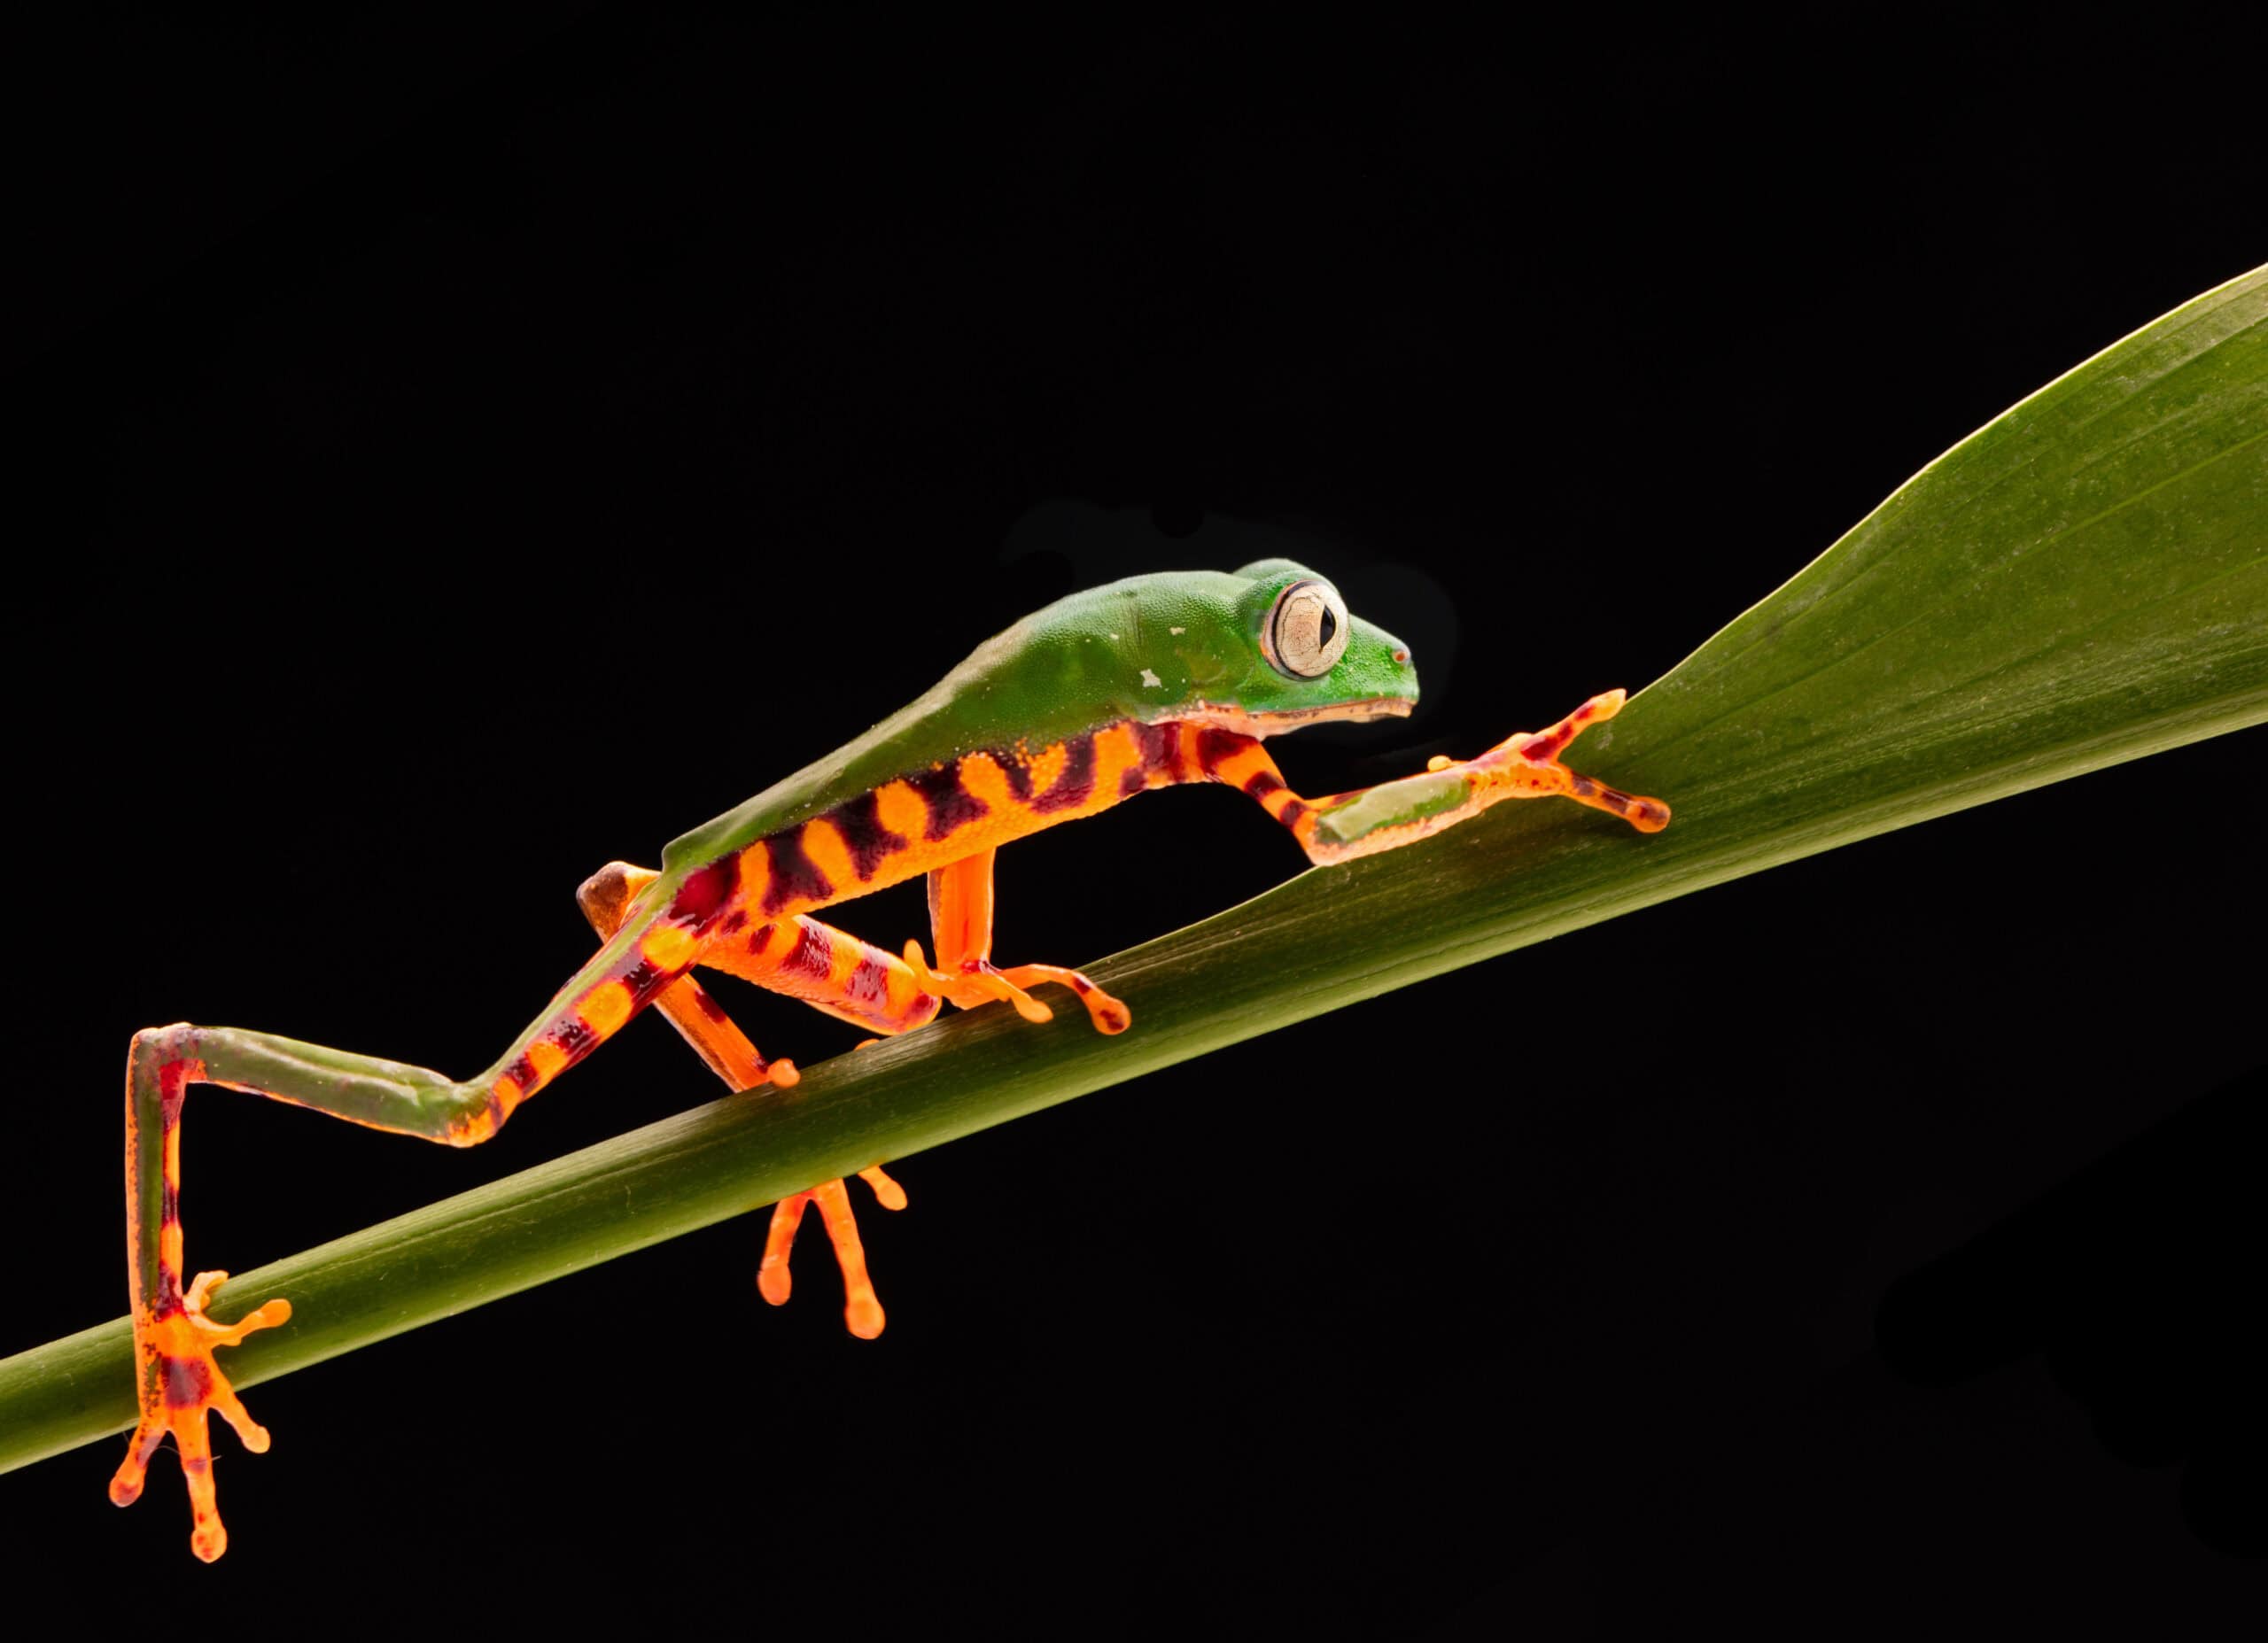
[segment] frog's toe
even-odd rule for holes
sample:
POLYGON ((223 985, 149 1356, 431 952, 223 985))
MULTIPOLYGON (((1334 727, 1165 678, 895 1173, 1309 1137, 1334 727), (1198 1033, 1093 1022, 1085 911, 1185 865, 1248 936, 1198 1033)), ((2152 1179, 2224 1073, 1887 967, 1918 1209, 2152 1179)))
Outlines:
MULTIPOLYGON (((782 1305, 793 1292, 789 1259, 795 1237, 807 1207, 817 1203, 844 1282, 846 1328, 865 1340, 878 1337, 886 1325, 886 1316, 869 1276, 854 1212, 844 1182, 837 1179, 791 1196, 775 1206, 757 1279, 758 1290, 771 1305, 782 1305)), ((905 1208, 908 1200, 902 1188, 877 1165, 858 1172, 884 1207, 894 1211, 905 1208)))
POLYGON ((1591 698, 1561 721, 1540 732, 1515 736, 1477 763, 1489 768, 1484 780, 1534 794, 1553 793, 1621 818, 1637 831, 1651 833, 1667 827, 1672 816, 1669 806, 1658 799, 1628 794, 1571 770, 1559 762, 1561 753, 1588 728, 1614 717, 1627 703, 1627 692, 1618 688, 1591 698))
POLYGON ((148 1464, 168 1435, 175 1440, 193 1511, 192 1549, 200 1559, 212 1562, 224 1553, 229 1540, 218 1512, 207 1422, 207 1413, 217 1413, 230 1424, 248 1451, 262 1453, 271 1445, 269 1433, 251 1418, 212 1354, 217 1347, 237 1345, 247 1334, 288 1321, 291 1311, 289 1302, 273 1298, 234 1324, 222 1325, 203 1315, 206 1301, 229 1275, 223 1271, 199 1274, 176 1309, 161 1317, 137 1321, 141 1414, 125 1456, 108 1485, 111 1500, 128 1506, 141 1495, 148 1464))
POLYGON ((1096 1030, 1107 1035, 1124 1032, 1130 1024, 1130 1012, 1124 1004, 1077 971, 1059 966, 1035 964, 1007 967, 999 973, 1006 980, 1022 989, 1052 981, 1069 988, 1084 1006, 1096 1030))

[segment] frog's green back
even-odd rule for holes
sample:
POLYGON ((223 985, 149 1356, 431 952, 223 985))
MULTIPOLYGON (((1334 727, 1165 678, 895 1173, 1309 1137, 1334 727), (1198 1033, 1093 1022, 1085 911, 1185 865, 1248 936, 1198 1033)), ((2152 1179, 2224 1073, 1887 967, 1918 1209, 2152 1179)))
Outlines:
POLYGON ((679 874, 888 783, 978 750, 1043 747, 1115 724, 1207 717, 1207 709, 1233 709, 1247 717, 1318 713, 1365 701, 1413 702, 1418 687, 1406 647, 1390 635, 1357 617, 1339 662, 1319 678, 1292 678, 1270 663, 1262 649, 1261 631, 1283 588, 1314 573, 1279 559, 1234 572, 1186 571, 1139 575, 1064 597, 990 639, 920 697, 850 743, 671 843, 664 854, 664 872, 679 874))

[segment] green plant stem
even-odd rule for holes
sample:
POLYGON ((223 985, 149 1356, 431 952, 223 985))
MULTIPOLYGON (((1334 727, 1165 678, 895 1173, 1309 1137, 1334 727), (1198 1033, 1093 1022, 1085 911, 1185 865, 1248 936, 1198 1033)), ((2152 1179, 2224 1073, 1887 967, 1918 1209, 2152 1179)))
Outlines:
MULTIPOLYGON (((811 1069, 796 1089, 726 1098, 237 1277, 219 1309, 230 1317, 274 1294, 294 1301, 294 1319, 233 1351, 236 1383, 254 1383, 746 1211, 881 1159, 895 1159, 1448 970, 1840 844, 2268 718, 2268 270, 2256 270, 2179 308, 2033 395, 1923 470, 1837 544, 1578 746, 1577 767, 1673 802, 1674 825, 1651 840, 1568 804, 1507 805, 1422 846, 1302 876, 1252 902, 1091 967, 1134 1008, 1134 1031, 1104 1039, 1073 1010, 1038 1028, 995 1006, 811 1069)), ((123 1318, 0 1361, 0 1469, 12 1468, 133 1424, 129 1325, 123 1318)))

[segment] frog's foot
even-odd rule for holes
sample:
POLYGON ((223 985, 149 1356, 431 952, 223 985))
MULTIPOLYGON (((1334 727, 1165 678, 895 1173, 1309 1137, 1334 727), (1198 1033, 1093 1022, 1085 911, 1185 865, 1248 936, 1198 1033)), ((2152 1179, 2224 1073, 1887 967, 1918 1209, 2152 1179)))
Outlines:
POLYGON ((1031 996, 1027 988, 1049 981, 1071 988, 1086 1009, 1095 1029, 1108 1035, 1122 1032, 1130 1025, 1130 1013, 1123 1004, 1076 970, 1037 963, 1001 968, 983 958, 962 959, 957 971, 941 971, 929 966, 918 939, 908 942, 903 957, 924 988, 966 1010, 996 1000, 1010 1003, 1025 1019, 1041 1024, 1052 1019, 1052 1009, 1031 996))
POLYGON ((1429 772, 1457 768, 1472 779, 1475 794, 1484 805, 1503 797, 1558 794, 1620 817, 1639 831, 1651 833, 1666 828, 1671 818, 1670 808, 1659 799, 1629 794, 1567 769, 1557 757, 1585 729, 1614 717, 1625 704, 1627 693, 1618 688, 1592 698, 1554 725, 1534 733, 1516 733, 1496 748, 1462 766, 1439 756, 1428 762, 1429 772))
POLYGON ((1124 1032, 1130 1024, 1130 1013, 1124 1004, 1076 970, 1047 965, 1031 964, 1006 967, 997 973, 1014 987, 1027 988, 1045 982, 1056 982, 1072 989, 1087 1010, 1095 1030, 1107 1035, 1124 1032))
POLYGON ((270 1445, 269 1433, 252 1420, 213 1358, 214 1348, 236 1345, 252 1331, 286 1321, 292 1314, 289 1301, 272 1298, 233 1325, 221 1325, 204 1315, 206 1299, 229 1276, 223 1270, 198 1274, 177 1310, 161 1317, 136 1320, 141 1414, 126 1456, 109 1484, 110 1498, 119 1506, 129 1505, 141 1495, 147 1464, 169 1432, 175 1438, 193 1508, 192 1550, 209 1563, 226 1551, 227 1535, 217 1510, 206 1414, 215 1410, 229 1422, 248 1451, 263 1453, 270 1445))
MULTIPOLYGON (((837 1179, 791 1196, 775 1206, 757 1282, 760 1292, 772 1306, 784 1304, 792 1290, 789 1259, 794 1239, 807 1207, 816 1201, 843 1275, 846 1299, 845 1320, 849 1331, 863 1339, 874 1339, 882 1332, 887 1319, 871 1283, 850 1199, 844 1182, 837 1179)), ((878 1165, 858 1172, 884 1208, 903 1210, 908 1202, 903 1189, 878 1165)))

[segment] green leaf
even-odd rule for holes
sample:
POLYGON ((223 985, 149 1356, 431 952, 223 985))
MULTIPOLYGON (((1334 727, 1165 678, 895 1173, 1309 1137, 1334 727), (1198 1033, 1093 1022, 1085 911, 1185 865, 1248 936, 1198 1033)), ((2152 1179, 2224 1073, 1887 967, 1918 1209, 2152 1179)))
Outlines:
MULTIPOLYGON (((2268 717, 2268 268, 2202 296, 2051 384, 1934 461, 1825 553, 1577 746, 1577 767, 1673 803, 1675 824, 1651 839, 1570 804, 1507 805, 1424 845, 1301 877, 1247 903, 1091 967, 1136 1010, 1135 1031, 1103 1039, 1074 1010, 1041 1029, 991 1007, 812 1069, 795 1090, 730 1097, 237 1278, 223 1312, 288 1295, 295 1318, 235 1350, 234 1377, 246 1386, 843 1175, 1463 965, 1808 854, 2268 717)), ((0 1362, 0 1468, 19 1465, 133 1423, 128 1324, 122 1319, 0 1362)))

